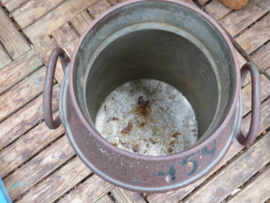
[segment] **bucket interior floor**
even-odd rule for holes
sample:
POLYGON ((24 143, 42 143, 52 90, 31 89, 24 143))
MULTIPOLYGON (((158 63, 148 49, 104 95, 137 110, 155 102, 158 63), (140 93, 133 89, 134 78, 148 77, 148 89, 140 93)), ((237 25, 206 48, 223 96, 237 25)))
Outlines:
POLYGON ((162 156, 169 155, 181 152, 193 146, 198 139, 198 127, 195 113, 187 99, 177 89, 170 85, 163 82, 151 79, 139 79, 141 80, 132 81, 118 87, 108 95, 102 104, 96 116, 95 125, 100 134, 109 142, 122 149, 137 154, 151 156, 162 156))

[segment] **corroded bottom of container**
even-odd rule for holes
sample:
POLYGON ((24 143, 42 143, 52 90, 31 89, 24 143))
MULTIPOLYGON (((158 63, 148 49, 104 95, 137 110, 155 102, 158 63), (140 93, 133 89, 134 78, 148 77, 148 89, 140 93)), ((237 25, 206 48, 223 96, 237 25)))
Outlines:
POLYGON ((105 139, 119 148, 136 154, 152 156, 164 156, 182 152, 193 146, 198 139, 198 126, 194 110, 184 95, 172 86, 163 82, 151 79, 140 79, 123 84, 110 93, 103 102, 96 117, 95 126, 99 132, 105 139))

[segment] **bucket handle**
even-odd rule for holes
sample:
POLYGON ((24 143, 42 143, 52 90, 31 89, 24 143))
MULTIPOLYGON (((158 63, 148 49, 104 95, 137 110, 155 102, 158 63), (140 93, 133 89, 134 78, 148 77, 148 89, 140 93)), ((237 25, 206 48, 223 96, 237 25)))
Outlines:
POLYGON ((244 146, 249 146, 253 143, 256 138, 260 126, 261 112, 261 90, 260 77, 260 73, 259 71, 253 63, 249 62, 245 64, 244 64, 241 70, 241 82, 243 85, 243 81, 244 82, 248 72, 252 73, 251 74, 252 90, 252 108, 251 121, 249 131, 247 135, 245 136, 243 132, 241 130, 237 139, 240 144, 244 146))
POLYGON ((43 99, 44 119, 46 124, 48 128, 52 129, 56 129, 60 126, 61 122, 59 115, 58 115, 56 119, 54 121, 52 114, 52 94, 54 77, 56 65, 59 57, 60 57, 62 65, 63 72, 65 72, 65 70, 69 64, 69 58, 68 58, 66 53, 65 52, 62 48, 55 48, 52 52, 50 56, 48 66, 46 72, 44 87, 43 99))

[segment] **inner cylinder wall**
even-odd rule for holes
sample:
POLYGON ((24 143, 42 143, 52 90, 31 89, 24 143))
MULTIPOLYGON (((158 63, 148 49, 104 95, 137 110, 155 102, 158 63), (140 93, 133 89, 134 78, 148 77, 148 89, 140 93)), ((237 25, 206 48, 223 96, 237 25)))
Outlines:
POLYGON ((211 65, 206 57, 198 47, 188 40, 173 33, 159 30, 143 30, 127 34, 114 41, 103 50, 96 59, 90 70, 85 91, 86 101, 90 117, 94 121, 98 110, 102 102, 111 91, 120 85, 126 82, 137 79, 149 78, 159 80, 170 84, 179 90, 188 99, 195 111, 197 118, 200 136, 205 132, 210 125, 212 121, 216 111, 218 100, 218 86, 215 74, 211 65))
POLYGON ((115 10, 98 21, 86 35, 81 44, 75 59, 73 74, 75 96, 81 111, 91 127, 95 129, 94 124, 96 113, 102 102, 110 92, 123 83, 140 78, 151 78, 163 81, 173 86, 182 92, 189 101, 194 109, 198 120, 199 129, 201 137, 200 142, 204 140, 214 132, 225 118, 229 111, 233 100, 236 89, 236 75, 234 62, 232 54, 228 46, 223 37, 209 21, 204 18, 198 13, 178 4, 169 2, 149 1, 140 1, 115 10), (193 44, 194 40, 188 40, 189 37, 182 37, 165 29, 154 29, 150 26, 144 30, 136 31, 143 24, 147 25, 152 22, 162 25, 173 27, 184 31, 204 45, 204 50, 198 48, 193 44), (134 31, 117 38, 105 47, 101 52, 97 54, 97 49, 109 38, 117 32, 126 28, 133 25, 134 31), (209 52, 212 60, 208 61, 205 55, 205 49, 209 52), (218 67, 213 71, 213 63, 218 67), (210 128, 204 134, 210 123, 212 123, 210 128), (96 58, 92 57, 96 54, 96 58))

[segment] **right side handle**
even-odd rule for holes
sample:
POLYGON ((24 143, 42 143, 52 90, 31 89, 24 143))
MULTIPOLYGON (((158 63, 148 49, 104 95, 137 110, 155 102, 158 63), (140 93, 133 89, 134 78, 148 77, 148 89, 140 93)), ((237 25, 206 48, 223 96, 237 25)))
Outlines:
POLYGON ((253 63, 249 62, 245 64, 244 64, 241 70, 241 83, 243 84, 248 72, 252 73, 251 74, 252 90, 252 108, 251 121, 249 131, 247 135, 245 136, 241 130, 240 133, 237 139, 240 144, 244 146, 250 146, 255 140, 259 130, 260 125, 261 113, 261 90, 260 77, 260 73, 259 71, 253 63))

